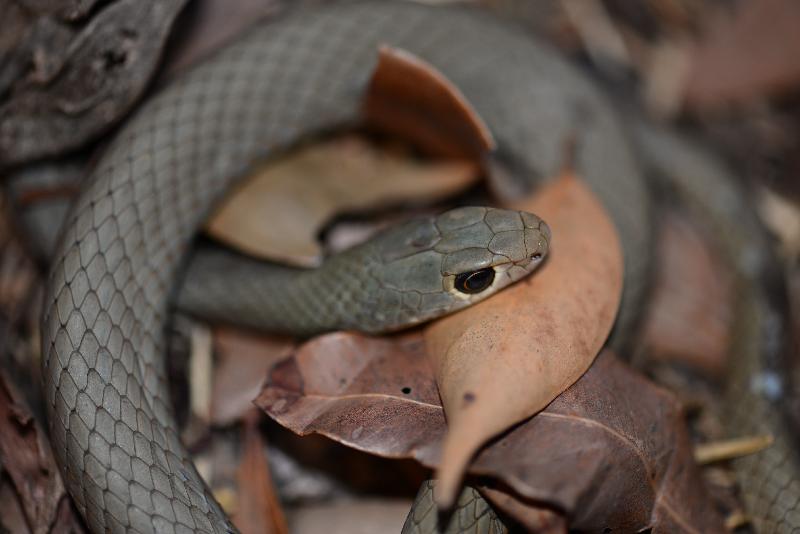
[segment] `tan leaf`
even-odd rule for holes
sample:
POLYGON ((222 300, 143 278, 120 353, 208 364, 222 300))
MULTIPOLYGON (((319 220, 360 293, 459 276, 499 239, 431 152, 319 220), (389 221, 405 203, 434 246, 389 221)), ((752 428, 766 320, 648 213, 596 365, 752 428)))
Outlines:
POLYGON ((342 212, 372 209, 389 204, 438 200, 463 190, 476 182, 479 174, 478 166, 464 159, 430 163, 416 162, 407 157, 378 150, 358 137, 345 137, 308 147, 262 167, 237 189, 212 217, 206 227, 210 235, 232 247, 254 256, 304 266, 313 266, 319 263, 321 252, 317 239, 318 232, 333 216, 342 212))
POLYGON ((425 340, 435 371, 449 427, 442 455, 444 460, 438 472, 440 505, 448 507, 457 494, 464 469, 480 446, 489 439, 542 409, 584 373, 600 350, 613 324, 621 297, 623 266, 622 251, 615 228, 600 203, 578 177, 567 174, 541 190, 534 198, 514 208, 537 213, 551 226, 553 241, 548 259, 539 272, 485 301, 433 323, 425 329, 425 340))
MULTIPOLYGON (((470 473, 487 476, 514 492, 514 499, 501 499, 493 492, 488 493, 495 505, 522 523, 548 519, 543 515, 520 504, 528 500, 562 511, 570 520, 569 527, 577 530, 634 532, 651 527, 660 532, 722 532, 722 522, 704 488, 694 464, 682 412, 674 397, 635 373, 609 353, 604 353, 581 379, 559 396, 541 413, 502 435, 479 453, 469 468, 470 473)), ((256 403, 272 417, 298 434, 319 433, 361 450, 388 457, 412 457, 426 465, 436 468, 446 426, 420 333, 414 332, 391 338, 371 338, 357 334, 336 333, 309 341, 292 357, 275 365, 256 403)))
POLYGON ((292 534, 367 534, 400 532, 412 501, 397 499, 388 500, 368 499, 361 499, 354 501, 309 504, 287 511, 292 534))

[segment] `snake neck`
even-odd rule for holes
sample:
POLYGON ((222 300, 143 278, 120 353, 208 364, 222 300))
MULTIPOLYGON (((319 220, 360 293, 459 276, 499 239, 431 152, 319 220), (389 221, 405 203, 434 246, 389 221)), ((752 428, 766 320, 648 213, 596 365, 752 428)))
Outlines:
POLYGON ((212 323, 229 323, 277 334, 307 337, 336 330, 356 329, 360 325, 373 323, 381 302, 377 282, 368 275, 373 262, 370 247, 363 247, 331 258, 315 269, 292 268, 243 256, 218 247, 205 246, 197 250, 188 266, 183 283, 174 301, 177 310, 212 323), (228 295, 223 299, 213 299, 210 295, 220 295, 223 291, 228 295), (226 273, 224 280, 218 273, 226 273))

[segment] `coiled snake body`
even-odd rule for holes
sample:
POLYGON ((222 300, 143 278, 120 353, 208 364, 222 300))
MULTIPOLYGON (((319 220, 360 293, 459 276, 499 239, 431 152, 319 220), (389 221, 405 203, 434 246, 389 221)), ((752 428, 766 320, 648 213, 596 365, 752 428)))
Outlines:
MULTIPOLYGON (((254 163, 289 147, 300 139, 358 122, 360 104, 381 43, 401 47, 429 61, 460 88, 493 132, 499 146, 497 160, 533 182, 557 174, 564 140, 577 131, 581 134, 575 165, 609 210, 622 236, 626 266, 625 294, 616 332, 626 333, 638 312, 650 255, 650 200, 617 118, 589 83, 546 47, 477 11, 426 7, 403 2, 359 2, 327 6, 254 29, 150 99, 120 131, 93 172, 72 211, 50 275, 42 329, 44 381, 52 441, 71 495, 94 532, 230 532, 232 527, 202 481, 178 438, 169 407, 164 365, 164 327, 182 260, 199 225, 230 185, 254 163)), ((323 316, 337 306, 325 291, 307 290, 318 303, 303 312, 304 298, 275 298, 268 308, 286 318, 323 316)), ((754 373, 759 369, 759 343, 742 350, 754 373)), ((751 478, 771 480, 758 459, 751 463, 751 478)), ((332 327, 327 323, 299 328, 303 334, 332 327)), ((796 500, 800 490, 786 486, 779 494, 796 500)), ((774 502, 763 509, 769 514, 790 509, 774 502)), ((349 280, 345 291, 360 291, 358 280, 349 280)), ((259 285, 244 267, 240 279, 259 285)), ((759 426, 777 424, 753 413, 759 426)), ((790 458, 779 435, 783 463, 790 458)), ((766 401, 750 399, 754 412, 766 401)), ((785 519, 778 531, 800 521, 785 519)))

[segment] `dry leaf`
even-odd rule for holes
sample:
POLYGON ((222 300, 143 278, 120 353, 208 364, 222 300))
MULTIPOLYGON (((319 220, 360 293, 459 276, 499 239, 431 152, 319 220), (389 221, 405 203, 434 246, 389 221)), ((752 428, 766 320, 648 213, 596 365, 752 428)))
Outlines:
POLYGON ((367 534, 400 532, 402 525, 413 501, 396 499, 390 500, 361 499, 354 501, 313 504, 303 506, 287 511, 288 519, 292 534, 367 534))
MULTIPOLYGON (((634 532, 652 526, 655 532, 721 532, 721 520, 707 496, 693 461, 682 412, 674 397, 627 368, 609 353, 603 354, 580 380, 553 401, 544 411, 503 435, 480 452, 470 467, 470 473, 496 478, 514 491, 517 499, 528 499, 565 512, 574 530, 634 532)), ((256 403, 277 421, 299 434, 319 433, 361 450, 388 457, 412 457, 430 467, 437 466, 446 425, 420 335, 414 332, 391 338, 371 338, 356 334, 335 333, 309 341, 292 357, 274 366, 256 403)), ((504 511, 524 522, 522 508, 512 506, 504 511)))
POLYGON ((662 221, 658 241, 656 266, 657 270, 650 309, 643 324, 644 346, 649 359, 679 362, 717 377, 722 377, 727 366, 731 318, 731 278, 725 264, 714 253, 708 241, 691 222, 674 213, 669 213, 662 221))
POLYGON ((560 508, 570 510, 570 528, 581 530, 599 530, 607 528, 623 532, 636 532, 651 526, 654 532, 722 532, 722 521, 709 499, 692 458, 692 452, 681 409, 672 395, 654 386, 622 364, 609 353, 604 353, 580 381, 561 395, 542 413, 512 431, 480 453, 471 468, 473 472, 489 475, 505 474, 504 480, 520 494, 534 500, 544 499, 560 508), (614 505, 614 501, 627 501, 625 506, 614 505))
POLYGON ((240 419, 253 408, 252 401, 260 392, 265 374, 277 361, 284 359, 298 346, 291 338, 259 334, 223 327, 215 327, 213 331, 214 352, 217 360, 213 376, 213 382, 211 394, 211 423, 215 425, 226 425, 240 419))
POLYGON ((273 485, 269 467, 265 455, 265 446, 258 425, 258 414, 252 411, 250 416, 245 418, 243 429, 243 452, 237 473, 238 487, 238 498, 236 512, 233 517, 234 524, 244 534, 287 534, 288 530, 285 518, 273 485))
POLYGON ((519 499, 505 492, 492 488, 481 486, 479 490, 483 497, 492 504, 495 510, 503 511, 507 516, 512 517, 529 532, 537 534, 567 534, 568 530, 567 520, 562 514, 550 509, 540 506, 523 502, 519 499))
POLYGON ((370 209, 393 203, 434 201, 460 192, 476 182, 479 172, 477 165, 464 160, 424 163, 376 149, 357 137, 346 137, 306 148, 262 167, 230 196, 210 220, 206 228, 213 237, 236 249, 254 256, 304 266, 316 266, 322 258, 317 236, 322 227, 335 215, 343 212, 370 209))
POLYGON ((373 73, 364 103, 364 117, 367 124, 384 132, 413 141, 432 155, 452 157, 466 157, 479 162, 482 156, 495 148, 496 143, 488 127, 459 90, 435 68, 422 59, 405 50, 384 46, 379 49, 378 63, 373 73))
POLYGON ((485 301, 433 323, 425 329, 426 344, 435 372, 449 427, 442 455, 444 460, 438 472, 440 505, 448 507, 457 494, 463 471, 474 454, 487 440, 542 409, 583 374, 599 352, 613 324, 621 297, 623 266, 622 251, 616 231, 604 208, 583 183, 574 176, 566 175, 541 190, 534 198, 514 207, 540 215, 552 229, 553 240, 548 259, 539 272, 485 301))
POLYGON ((445 422, 441 411, 438 391, 431 370, 423 360, 424 344, 418 330, 401 336, 373 338, 355 334, 339 332, 318 337, 302 345, 292 357, 277 364, 269 373, 267 384, 255 403, 282 425, 301 435, 317 432, 357 449, 391 458, 412 457, 433 457, 445 430, 445 422), (425 450, 415 451, 418 444, 425 450))
POLYGON ((702 40, 691 54, 692 64, 686 88, 685 100, 690 107, 701 109, 716 109, 727 104, 751 101, 774 95, 789 93, 800 85, 800 56, 796 52, 800 46, 800 32, 796 31, 800 23, 800 4, 794 0, 765 0, 758 2, 747 2, 736 4, 736 13, 732 18, 728 10, 720 12, 702 40))

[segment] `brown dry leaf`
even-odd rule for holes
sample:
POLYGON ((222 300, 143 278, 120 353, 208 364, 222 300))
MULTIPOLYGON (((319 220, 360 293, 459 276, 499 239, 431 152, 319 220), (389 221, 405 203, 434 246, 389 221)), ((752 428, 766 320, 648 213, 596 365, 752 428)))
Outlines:
POLYGON ((644 344, 649 359, 678 362, 720 378, 727 366, 731 316, 730 303, 732 298, 730 273, 723 262, 714 253, 708 241, 691 221, 673 212, 666 215, 661 225, 657 251, 657 271, 650 309, 643 324, 644 344))
POLYGON ((475 452, 489 439, 542 409, 583 374, 599 352, 613 324, 621 298, 623 266, 622 251, 616 231, 603 207, 583 183, 571 174, 566 174, 515 208, 539 214, 552 229, 553 240, 548 259, 539 272, 485 301, 433 323, 425 329, 426 344, 435 372, 449 427, 442 455, 444 460, 438 472, 440 505, 448 507, 457 495, 463 472, 475 452))
MULTIPOLYGON (((604 353, 583 377, 537 415, 508 432, 479 452, 468 471, 498 479, 515 492, 514 503, 529 499, 566 513, 571 527, 578 530, 635 532, 652 526, 655 532, 722 532, 721 520, 706 494, 694 463, 680 407, 674 397, 629 369, 609 353, 604 353)), ((313 340, 302 346, 294 356, 274 366, 256 403, 278 422, 299 434, 319 433, 361 450, 388 457, 413 457, 425 465, 437 467, 445 430, 444 417, 419 332, 390 338, 371 338, 356 334, 336 333, 313 340)), ((516 505, 502 510, 525 522, 525 508, 516 505)), ((498 507, 503 507, 503 499, 493 500, 498 507)))
POLYGON ((415 162, 405 157, 376 149, 358 137, 346 137, 311 146, 260 168, 220 208, 210 220, 206 228, 210 235, 232 247, 257 257, 311 267, 319 263, 322 252, 316 238, 322 226, 338 213, 375 208, 386 204, 421 201, 430 202, 452 195, 473 185, 479 177, 479 166, 464 159, 430 163, 415 162))
MULTIPOLYGON (((8 477, 21 508, 20 512, 27 526, 33 534, 45 534, 51 532, 82 532, 82 528, 72 509, 46 436, 36 423, 21 396, 10 384, 4 374, 0 374, 0 466, 8 477)), ((5 513, 0 519, 0 529, 12 527, 5 521, 14 521, 14 516, 5 513)), ((13 504, 4 499, 4 506, 13 504)))
POLYGON ((431 371, 424 359, 424 342, 418 330, 401 336, 373 338, 357 334, 339 332, 318 337, 302 345, 293 356, 275 365, 270 371, 266 386, 254 403, 281 424, 301 435, 317 432, 357 449, 390 458, 413 457, 434 457, 445 430, 445 422, 440 406, 439 394, 431 371))
POLYGON ((373 73, 363 107, 364 118, 368 125, 401 138, 412 140, 433 155, 453 157, 466 157, 480 162, 482 155, 496 148, 496 143, 488 127, 459 90, 433 66, 408 51, 383 45, 379 51, 378 63, 373 73))
POLYGON ((739 3, 733 17, 728 10, 719 13, 703 39, 691 54, 692 63, 686 89, 685 100, 690 107, 701 109, 716 109, 729 103, 741 103, 775 95, 790 93, 800 85, 800 54, 795 53, 800 47, 800 4, 794 0, 765 0, 758 2, 739 3))
POLYGON ((510 494, 490 487, 480 486, 479 491, 484 498, 492 504, 494 509, 504 512, 507 516, 511 517, 529 532, 537 534, 568 534, 568 525, 566 517, 560 513, 544 507, 524 502, 510 494))
POLYGON ((252 401, 260 392, 265 374, 276 362, 286 358, 297 346, 296 342, 286 337, 258 334, 226 327, 214 327, 213 333, 214 352, 217 360, 214 372, 211 396, 210 422, 215 425, 226 425, 240 419, 253 408, 252 401))
POLYGON ((257 412, 252 412, 245 418, 242 432, 243 436, 243 451, 240 465, 237 471, 238 489, 238 498, 236 511, 233 517, 234 524, 244 534, 288 534, 288 529, 285 518, 273 485, 269 467, 265 455, 265 446, 258 425, 259 418, 257 412))

